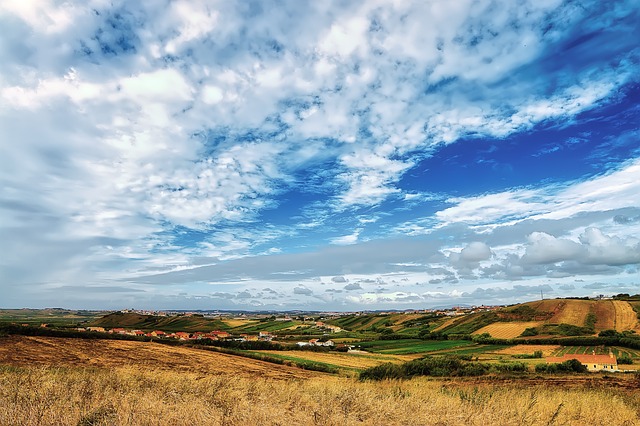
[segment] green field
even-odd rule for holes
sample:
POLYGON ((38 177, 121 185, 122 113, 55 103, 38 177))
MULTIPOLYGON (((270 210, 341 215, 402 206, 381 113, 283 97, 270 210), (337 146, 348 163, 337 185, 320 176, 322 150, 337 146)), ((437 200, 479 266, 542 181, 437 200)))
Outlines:
POLYGON ((85 322, 93 321, 105 315, 106 311, 71 310, 52 308, 50 309, 0 309, 0 322, 10 323, 27 324, 34 326, 39 326, 42 324, 46 324, 54 326, 67 327, 83 326, 85 322))
POLYGON ((601 355, 608 355, 610 350, 617 356, 625 355, 633 359, 640 359, 640 350, 619 347, 597 346, 566 346, 559 349, 553 353, 553 356, 561 356, 567 354, 591 354, 593 353, 601 355))
POLYGON ((469 346, 476 345, 468 341, 458 340, 436 341, 427 341, 416 339, 405 339, 403 340, 384 340, 365 342, 361 342, 359 345, 361 349, 382 354, 398 355, 409 354, 425 353, 444 350, 464 346, 469 346))

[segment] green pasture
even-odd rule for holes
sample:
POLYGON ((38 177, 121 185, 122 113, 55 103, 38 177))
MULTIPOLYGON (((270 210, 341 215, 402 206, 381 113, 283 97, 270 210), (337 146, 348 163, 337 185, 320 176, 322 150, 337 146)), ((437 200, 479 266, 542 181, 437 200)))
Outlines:
POLYGON ((468 341, 461 340, 427 341, 416 339, 404 339, 402 340, 385 340, 365 342, 358 343, 363 350, 384 354, 397 355, 423 353, 446 350, 462 346, 474 345, 468 341))

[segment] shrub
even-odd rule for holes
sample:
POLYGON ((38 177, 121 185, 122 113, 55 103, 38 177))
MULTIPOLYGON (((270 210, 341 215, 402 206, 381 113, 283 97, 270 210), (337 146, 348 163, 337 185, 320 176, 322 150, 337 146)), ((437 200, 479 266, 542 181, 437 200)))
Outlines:
POLYGON ((531 328, 526 328, 521 334, 522 337, 535 336, 539 334, 538 330, 534 327, 529 327, 531 328))
POLYGON ((629 365, 633 364, 633 359, 627 355, 621 355, 617 357, 617 363, 620 364, 629 365))
POLYGON ((536 372, 549 373, 583 373, 588 371, 586 366, 585 366, 575 359, 571 359, 560 363, 542 364, 538 364, 534 367, 536 372))

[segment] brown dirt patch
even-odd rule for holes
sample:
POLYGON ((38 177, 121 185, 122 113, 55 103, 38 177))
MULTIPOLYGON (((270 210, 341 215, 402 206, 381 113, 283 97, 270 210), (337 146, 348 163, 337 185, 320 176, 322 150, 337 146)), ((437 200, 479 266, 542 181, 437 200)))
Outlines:
POLYGON ((281 379, 302 379, 321 376, 321 373, 302 370, 298 368, 270 363, 232 355, 185 347, 173 347, 157 343, 109 340, 93 340, 47 337, 11 336, 0 339, 0 364, 20 366, 28 366, 41 365, 46 366, 110 368, 132 366, 153 370, 161 369, 166 370, 195 372, 205 374, 230 374, 248 377, 259 377, 281 379))

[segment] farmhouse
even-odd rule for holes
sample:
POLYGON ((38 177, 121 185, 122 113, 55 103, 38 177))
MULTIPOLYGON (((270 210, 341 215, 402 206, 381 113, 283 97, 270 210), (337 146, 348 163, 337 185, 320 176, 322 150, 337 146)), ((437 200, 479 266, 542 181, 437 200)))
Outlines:
POLYGON ((572 359, 576 359, 590 371, 617 371, 618 369, 616 356, 611 353, 608 355, 582 354, 565 354, 560 357, 548 357, 545 359, 547 363, 561 363, 572 359))

